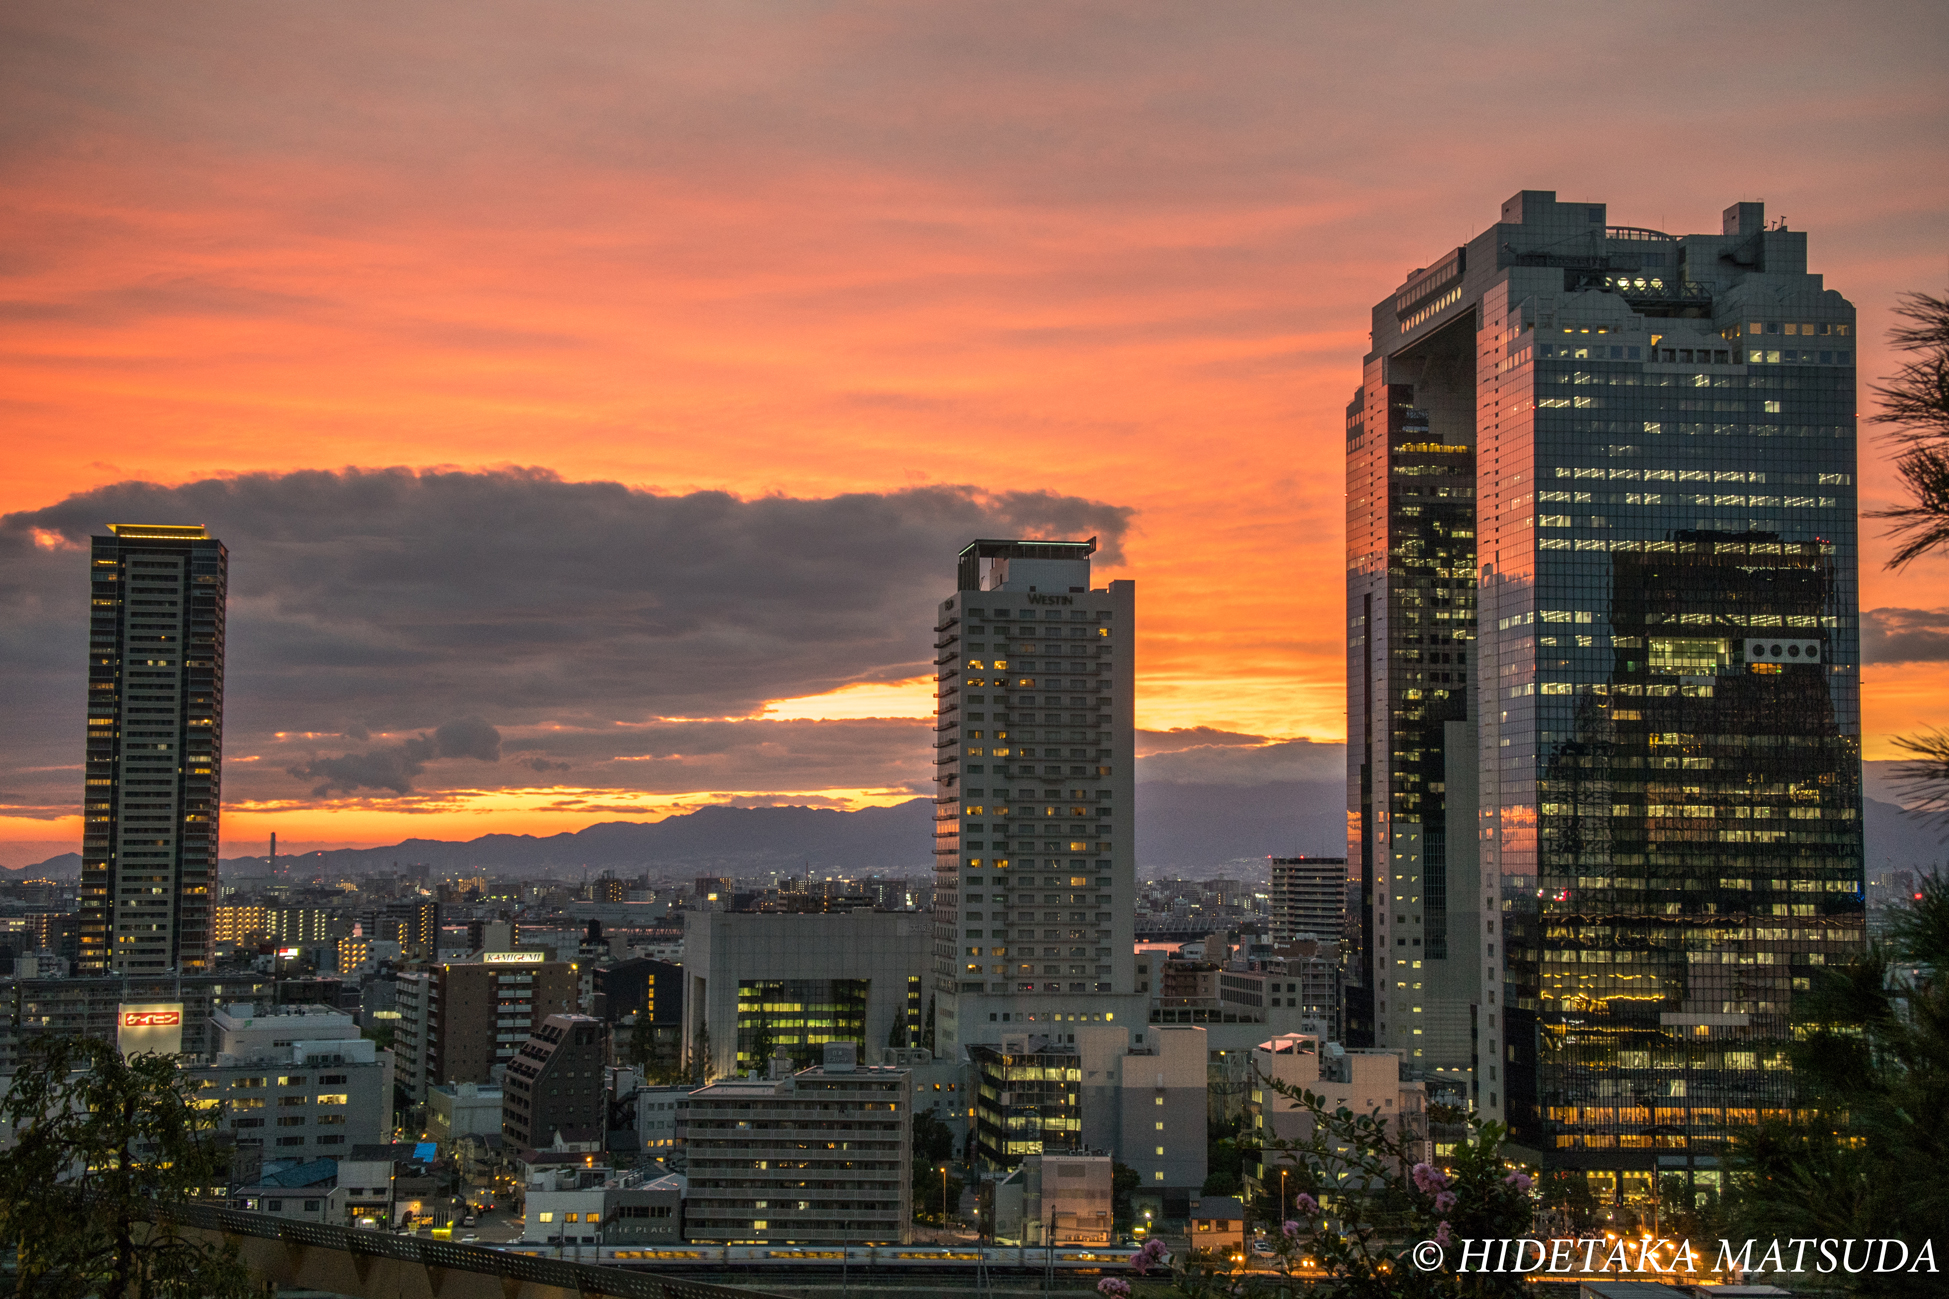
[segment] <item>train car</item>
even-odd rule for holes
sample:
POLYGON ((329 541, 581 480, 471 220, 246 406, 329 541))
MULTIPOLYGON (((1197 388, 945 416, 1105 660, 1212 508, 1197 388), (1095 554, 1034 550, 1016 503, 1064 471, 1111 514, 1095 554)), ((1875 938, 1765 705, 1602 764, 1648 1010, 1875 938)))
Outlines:
POLYGON ((678 1244, 649 1246, 560 1246, 517 1243, 503 1247, 525 1255, 643 1269, 699 1270, 712 1269, 866 1269, 889 1272, 941 1270, 970 1271, 983 1267, 993 1271, 1089 1273, 1131 1272, 1138 1248, 1121 1245, 1055 1247, 1053 1260, 1045 1247, 890 1245, 867 1246, 678 1244))

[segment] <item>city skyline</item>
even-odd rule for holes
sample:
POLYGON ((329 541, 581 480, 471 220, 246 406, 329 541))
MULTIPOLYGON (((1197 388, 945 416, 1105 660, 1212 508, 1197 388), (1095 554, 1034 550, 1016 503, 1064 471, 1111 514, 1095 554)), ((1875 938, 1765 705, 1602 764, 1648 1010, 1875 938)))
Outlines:
MULTIPOLYGON (((1810 8, 1790 22, 1671 10, 1692 38, 1670 46, 1642 13, 1569 21, 1541 8, 1514 38, 1437 11, 1399 29, 1363 15, 1144 13, 1109 32, 1079 14, 1005 24, 714 17, 682 30, 596 12, 554 35, 491 8, 378 45, 348 24, 301 32, 285 18, 159 29, 136 7, 84 28, 52 6, 8 14, 11 214, 4 366, 18 456, 0 495, 7 592, 8 723, 20 741, 0 775, 0 861, 19 866, 80 844, 74 741, 86 693, 72 663, 84 540, 116 517, 205 521, 239 552, 226 851, 448 838, 502 828, 540 834, 722 801, 861 806, 927 795, 927 646, 902 637, 943 577, 934 556, 975 536, 1104 536, 1103 576, 1142 577, 1151 606, 1136 652, 1139 741, 1239 785, 1335 762, 1344 727, 1338 588, 1290 580, 1338 561, 1341 477, 1316 471, 1332 454, 1372 295, 1519 187, 1553 187, 1568 200, 1620 193, 1614 223, 1698 229, 1732 197, 1767 200, 1859 307, 1861 384, 1893 368, 1882 334, 1896 293, 1937 284, 1941 180, 1913 164, 1943 132, 1943 97, 1924 51, 1944 17, 1922 9, 1903 27, 1810 8), (631 588, 632 607, 691 608, 698 617, 636 641, 604 582, 613 551, 678 536, 703 514, 726 562, 631 588), (1383 47, 1480 115, 1434 120, 1406 97, 1360 108, 1331 49, 1383 47), (609 51, 548 108, 506 123, 480 88, 506 79, 562 91, 551 42, 609 51), (755 49, 765 88, 736 103, 666 64, 755 49), (342 465, 455 468, 428 479, 318 477, 342 465), (1471 70, 1485 58, 1520 58, 1529 74, 1482 88, 1471 70), (1067 496, 1047 496, 1062 449, 1084 448, 1067 496), (1693 129, 1702 113, 1739 118, 1725 138, 1693 129), (870 591, 853 586, 867 552, 887 566, 870 591), (458 669, 480 643, 507 671, 458 669), (822 655, 808 652, 804 619, 825 617, 822 655), (359 112, 323 111, 357 81, 359 112), (1678 169, 1658 140, 1692 140, 1678 169)), ((1871 760, 1949 698, 1939 559, 1892 577, 1876 526, 1863 528, 1864 740, 1871 760)), ((1861 459, 1863 508, 1892 503, 1892 479, 1871 436, 1861 459)))

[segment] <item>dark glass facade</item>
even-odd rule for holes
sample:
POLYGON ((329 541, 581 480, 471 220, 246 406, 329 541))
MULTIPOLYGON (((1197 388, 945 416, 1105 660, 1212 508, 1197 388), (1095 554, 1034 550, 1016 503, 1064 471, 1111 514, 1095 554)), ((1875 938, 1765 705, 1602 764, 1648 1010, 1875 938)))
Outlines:
POLYGON ((1349 974, 1360 976, 1347 998, 1348 1044, 1396 1048, 1437 1098, 1465 1102, 1471 1094, 1476 1048, 1471 1035, 1477 896, 1474 836, 1476 740, 1472 722, 1476 552, 1475 449, 1467 380, 1474 366, 1463 333, 1448 331, 1392 363, 1394 382, 1374 363, 1348 414, 1349 538, 1362 542, 1349 565, 1349 851, 1362 895, 1349 974))
POLYGON ((212 969, 212 911, 217 879, 227 567, 227 550, 201 527, 116 524, 109 535, 92 538, 83 847, 79 899, 79 974, 199 973, 212 969))
POLYGON ((865 1042, 867 1002, 870 979, 789 979, 739 981, 737 1012, 737 1065, 740 1070, 767 1071, 771 1055, 782 1054, 791 1058, 797 1067, 808 1067, 821 1059, 825 1043, 836 1041, 858 1042, 862 1050, 875 1045, 865 1042), (770 1051, 761 1050, 765 1039, 769 1039, 770 1051))
MULTIPOLYGON (((1785 1044, 1806 1021, 1804 1001, 1814 967, 1847 959, 1863 941, 1856 567, 1853 307, 1806 270, 1805 234, 1766 228, 1757 204, 1735 205, 1718 235, 1675 236, 1606 224, 1604 209, 1525 192, 1504 205, 1503 222, 1444 261, 1454 298, 1425 316, 1410 287, 1378 309, 1370 375, 1410 384, 1415 408, 1437 407, 1461 388, 1406 363, 1443 333, 1469 343, 1478 512, 1477 821, 1482 958, 1472 991, 1477 1105, 1510 1123, 1517 1144, 1608 1198, 1650 1194, 1656 1178, 1678 1173, 1712 1189, 1727 1128, 1794 1108, 1785 1044)), ((1406 803, 1373 807, 1374 853, 1400 851, 1406 803)))
POLYGON ((1030 1154, 1080 1153, 1082 1149, 1080 1100, 1081 1082, 1080 1056, 1073 1051, 1052 1050, 1042 1038, 969 1047, 969 1059, 977 1076, 974 1137, 977 1162, 986 1169, 1012 1169, 1030 1154))

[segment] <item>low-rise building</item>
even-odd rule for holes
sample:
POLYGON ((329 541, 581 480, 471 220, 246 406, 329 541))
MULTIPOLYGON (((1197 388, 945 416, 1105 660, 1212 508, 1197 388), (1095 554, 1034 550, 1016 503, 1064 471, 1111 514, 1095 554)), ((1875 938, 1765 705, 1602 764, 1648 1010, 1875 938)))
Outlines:
POLYGON ((823 1065, 794 1073, 777 1063, 770 1078, 744 1078, 713 1084, 690 1094, 687 1157, 688 1193, 685 1234, 688 1240, 718 1243, 906 1243, 910 1238, 913 1207, 911 1178, 913 1103, 911 1074, 902 1068, 857 1065, 853 1043, 829 1043, 823 1065))
MULTIPOLYGON (((1312 1115, 1297 1102, 1259 1080, 1272 1079, 1322 1097, 1329 1113, 1342 1107, 1361 1115, 1377 1112, 1418 1147, 1418 1159, 1428 1159, 1432 1152, 1427 1136, 1425 1083, 1403 1078, 1401 1053, 1387 1049, 1350 1049, 1310 1034, 1287 1034, 1258 1045, 1252 1056, 1255 1082, 1245 1109, 1250 1130, 1259 1144, 1306 1140, 1312 1132, 1312 1115)), ((1248 1181, 1263 1186, 1269 1176, 1275 1179, 1282 1160, 1277 1149, 1266 1149, 1256 1167, 1247 1166, 1248 1181)))
POLYGON ((337 1186, 338 1164, 333 1158, 310 1160, 275 1160, 264 1163, 249 1184, 232 1188, 228 1197, 228 1207, 330 1225, 340 1225, 344 1219, 345 1192, 337 1186))
POLYGON ((658 1158, 667 1158, 677 1154, 686 1142, 691 1086, 639 1088, 635 1094, 637 1129, 641 1150, 658 1158))
POLYGON ((1105 1245, 1113 1241, 1113 1159, 1107 1155, 1027 1155, 1016 1169, 997 1183, 993 1191, 994 1235, 998 1243, 1028 1245, 1105 1245))
POLYGON ((427 1131, 443 1155, 449 1154, 457 1138, 468 1135, 502 1134, 503 1089, 496 1085, 463 1082, 455 1084, 442 1084, 428 1088, 427 1131))
POLYGON ((1193 1201, 1190 1207, 1187 1243, 1192 1251, 1204 1253, 1224 1262, 1243 1261, 1245 1215, 1242 1201, 1235 1197, 1207 1196, 1193 1201))
POLYGON ((673 1244, 683 1240, 683 1179, 660 1168, 620 1174, 606 1168, 566 1169, 527 1188, 522 1242, 561 1245, 622 1245, 673 1244))
POLYGON ((250 1002, 220 1008, 211 1018, 217 1053, 183 1066, 222 1107, 221 1125, 232 1133, 238 1147, 259 1147, 265 1158, 310 1160, 341 1157, 350 1147, 386 1140, 392 1127, 393 1056, 362 1037, 348 1015, 322 1007, 275 1007, 266 1015, 250 1002))
POLYGON ((389 1151, 377 1158, 369 1157, 377 1153, 372 1147, 354 1147, 350 1155, 338 1163, 337 1187, 343 1194, 344 1217, 340 1225, 378 1229, 389 1227, 392 1222, 393 1183, 395 1165, 389 1151))

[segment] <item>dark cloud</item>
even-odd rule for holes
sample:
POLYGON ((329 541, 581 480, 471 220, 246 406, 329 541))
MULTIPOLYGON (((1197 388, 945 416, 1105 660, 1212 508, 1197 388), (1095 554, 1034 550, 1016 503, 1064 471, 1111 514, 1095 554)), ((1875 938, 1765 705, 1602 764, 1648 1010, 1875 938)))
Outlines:
POLYGON ((1949 660, 1949 609, 1917 609, 1887 607, 1863 611, 1862 616, 1862 659, 1869 663, 1889 663, 1949 660))
POLYGON ((1137 756, 1142 757, 1203 746, 1262 745, 1267 743, 1267 737, 1243 733, 1231 732, 1207 726, 1171 728, 1167 731, 1138 730, 1135 737, 1137 756))
MULTIPOLYGON (((87 538, 112 520, 203 522, 231 551, 226 731, 228 793, 259 798, 290 798, 295 778, 325 790, 408 790, 434 760, 458 757, 494 762, 503 747, 556 764, 648 758, 625 766, 686 768, 692 788, 754 788, 711 784, 710 766, 778 765, 764 748, 786 732, 775 727, 662 756, 658 737, 695 728, 661 719, 748 717, 768 700, 818 694, 850 683, 895 681, 929 673, 931 606, 951 586, 954 554, 975 535, 1099 536, 1103 562, 1116 564, 1129 510, 1048 492, 990 494, 943 485, 818 499, 776 496, 745 500, 717 491, 664 496, 608 482, 567 482, 543 470, 456 472, 389 469, 247 475, 170 487, 126 482, 0 518, 0 668, 14 685, 0 714, 16 741, 0 771, 29 804, 72 811, 72 784, 19 774, 78 751, 83 721, 87 538), (375 746, 347 754, 333 739, 375 746)), ((843 746, 888 743, 896 732, 852 727, 843 746)))
MULTIPOLYGON (((1239 743, 1228 740, 1196 744, 1139 757, 1136 777, 1143 782, 1209 785, 1248 786, 1287 782, 1343 782, 1346 777, 1346 747, 1343 743, 1302 740, 1239 743)), ((1224 732, 1213 732, 1213 736, 1230 736, 1224 732)), ((1250 741, 1257 737, 1235 737, 1250 741)))
POLYGON ((480 717, 471 717, 441 725, 431 736, 421 735, 385 749, 333 758, 317 758, 287 770, 298 779, 321 781, 312 791, 313 797, 327 797, 335 789, 351 794, 361 788, 387 789, 400 794, 411 792, 413 779, 424 771, 428 763, 440 758, 470 758, 480 761, 499 762, 501 743, 500 733, 480 717))

